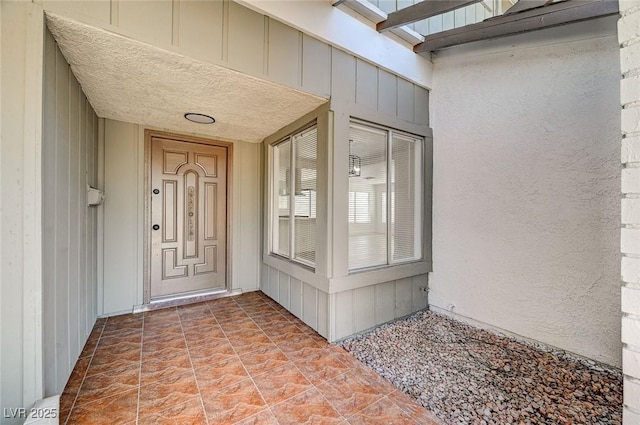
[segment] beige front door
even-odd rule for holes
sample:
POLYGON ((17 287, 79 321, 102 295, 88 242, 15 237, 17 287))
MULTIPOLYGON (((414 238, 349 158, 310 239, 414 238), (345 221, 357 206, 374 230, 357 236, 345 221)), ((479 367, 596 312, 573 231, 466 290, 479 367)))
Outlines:
POLYGON ((181 295, 194 295, 225 289, 226 285, 227 162, 228 152, 226 147, 187 142, 153 135, 151 139, 151 243, 150 294, 151 300, 181 295))

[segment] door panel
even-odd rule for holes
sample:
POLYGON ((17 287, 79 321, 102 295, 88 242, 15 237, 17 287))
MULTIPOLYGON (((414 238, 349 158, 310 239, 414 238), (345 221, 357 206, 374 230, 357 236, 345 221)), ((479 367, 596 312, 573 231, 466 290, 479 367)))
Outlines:
POLYGON ((226 246, 227 148, 188 142, 153 136, 151 140, 151 226, 151 299, 216 290, 224 290, 226 286, 226 246), (152 192, 156 189, 160 191, 156 194, 152 192))

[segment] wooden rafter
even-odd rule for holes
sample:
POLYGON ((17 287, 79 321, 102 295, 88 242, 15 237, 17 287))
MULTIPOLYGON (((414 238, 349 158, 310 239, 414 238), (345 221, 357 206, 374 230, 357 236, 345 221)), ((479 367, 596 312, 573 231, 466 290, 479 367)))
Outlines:
POLYGON ((506 36, 531 31, 612 15, 619 14, 618 0, 567 0, 562 2, 554 3, 547 6, 508 15, 503 15, 474 24, 438 33, 425 37, 425 41, 413 47, 416 53, 422 53, 434 51, 447 47, 478 41, 506 36))
POLYGON ((473 4, 480 2, 482 0, 424 0, 411 6, 403 8, 389 14, 386 20, 377 24, 377 31, 383 31, 388 30, 444 13, 473 4))

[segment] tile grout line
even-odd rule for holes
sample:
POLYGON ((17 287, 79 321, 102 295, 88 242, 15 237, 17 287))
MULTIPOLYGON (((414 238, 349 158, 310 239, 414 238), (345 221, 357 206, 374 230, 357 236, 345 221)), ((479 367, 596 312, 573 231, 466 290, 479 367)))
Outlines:
POLYGON ((77 392, 76 390, 75 396, 68 413, 64 423, 66 425, 68 422, 75 407, 75 405, 83 385, 90 367, 93 361, 94 356, 99 344, 107 322, 108 318, 103 324, 98 337, 95 345, 90 356, 89 355, 90 359, 79 386, 77 392))
POLYGON ((141 379, 143 356, 143 351, 145 335, 144 333, 146 317, 145 313, 142 313, 142 322, 140 344, 140 355, 138 375, 138 392, 136 406, 136 419, 135 423, 138 424, 139 422, 140 400, 141 394, 141 379))
MULTIPOLYGON (((273 413, 270 406, 266 401, 262 393, 257 385, 254 380, 252 375, 250 374, 240 356, 228 337, 226 332, 220 324, 220 321, 215 317, 215 313, 210 309, 210 304, 207 304, 210 313, 214 318, 219 325, 222 332, 225 337, 228 341, 233 351, 240 361, 245 372, 258 392, 260 396, 266 407, 265 410, 269 410, 275 420, 279 423, 277 419, 273 413)), ((252 317, 248 315, 237 301, 233 300, 236 305, 241 308, 244 313, 258 326, 255 322, 252 317)), ((252 416, 256 415, 261 412, 257 412, 255 415, 251 415, 246 418, 240 420, 244 420, 252 416)), ((234 385, 233 383, 228 386, 234 385)), ((222 389, 227 387, 223 387, 222 389)))
MULTIPOLYGON (((255 321, 251 315, 244 310, 243 306, 236 302, 239 306, 261 330, 263 333, 293 365, 296 370, 308 381, 312 388, 292 396, 286 399, 272 405, 267 403, 267 405, 273 416, 279 424, 280 423, 273 412, 272 408, 307 392, 314 390, 329 404, 340 417, 346 421, 346 417, 344 417, 316 386, 316 385, 309 380, 306 376, 297 366, 293 359, 280 349, 279 345, 268 335, 265 333, 263 328, 255 321)), ((261 301, 261 302, 270 306, 274 310, 281 314, 288 322, 293 324, 304 333, 304 330, 299 328, 297 324, 290 320, 284 315, 266 301, 261 301)), ((253 376, 245 369, 253 382, 253 376)), ((344 372, 331 379, 333 379, 345 373, 344 372)), ((260 393, 260 390, 257 385, 255 386, 260 393)), ((244 362, 241 360, 244 368, 244 362)))
MULTIPOLYGON (((188 344, 184 330, 182 316, 181 318, 179 310, 176 306, 176 311, 181 330, 187 353, 191 367, 191 369, 198 392, 200 403, 204 416, 206 424, 210 424, 207 412, 205 407, 203 398, 199 383, 195 371, 195 367, 192 360, 191 355, 191 351, 188 344)), ((207 309, 209 309, 208 306, 207 304, 207 309)))

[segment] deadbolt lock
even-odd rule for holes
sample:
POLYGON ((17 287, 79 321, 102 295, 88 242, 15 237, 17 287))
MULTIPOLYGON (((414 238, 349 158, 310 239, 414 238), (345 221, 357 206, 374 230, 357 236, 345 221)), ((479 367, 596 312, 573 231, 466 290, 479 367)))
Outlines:
POLYGON ((160 193, 159 189, 154 189, 153 192, 153 194, 157 194, 156 195, 160 193))
POLYGON ((157 224, 154 224, 152 227, 153 230, 159 230, 160 228, 161 227, 157 224))

